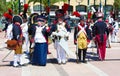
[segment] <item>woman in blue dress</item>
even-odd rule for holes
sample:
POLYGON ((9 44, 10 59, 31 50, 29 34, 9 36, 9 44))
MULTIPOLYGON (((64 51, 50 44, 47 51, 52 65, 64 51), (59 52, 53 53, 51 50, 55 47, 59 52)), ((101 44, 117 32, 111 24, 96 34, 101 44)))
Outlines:
POLYGON ((39 15, 38 14, 37 22, 38 20, 37 25, 37 27, 36 25, 34 31, 32 35, 32 41, 31 39, 32 43, 34 41, 35 44, 34 49, 32 60, 32 65, 46 66, 47 57, 48 43, 47 44, 48 37, 50 30, 51 29, 47 26, 45 26, 45 16, 39 15))

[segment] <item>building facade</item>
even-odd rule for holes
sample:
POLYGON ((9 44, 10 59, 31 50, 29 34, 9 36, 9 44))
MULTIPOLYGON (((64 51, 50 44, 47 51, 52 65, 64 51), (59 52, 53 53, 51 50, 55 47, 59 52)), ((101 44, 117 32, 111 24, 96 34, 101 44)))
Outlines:
MULTIPOLYGON (((106 11, 110 11, 113 10, 113 6, 114 0, 67 0, 69 1, 65 2, 66 3, 70 5, 69 9, 68 10, 69 13, 72 14, 72 12, 77 11, 84 13, 87 13, 88 9, 92 9, 90 8, 93 7, 97 10, 100 5, 104 6, 102 7, 106 6, 105 9, 106 7, 106 11)), ((45 11, 44 6, 41 5, 43 4, 37 3, 33 4, 31 1, 30 6, 31 13, 35 12, 40 13, 41 11, 44 12, 45 11)), ((50 10, 50 14, 53 15, 54 15, 55 10, 62 8, 63 4, 65 3, 63 2, 57 2, 59 3, 55 3, 54 5, 51 5, 50 10)), ((28 3, 29 0, 20 0, 23 1, 24 3, 28 3)))
MULTIPOLYGON (((104 7, 106 2, 106 7, 108 11, 109 11, 113 9, 113 6, 114 0, 69 0, 66 2, 64 2, 70 4, 69 11, 70 12, 76 11, 83 12, 87 12, 89 6, 89 8, 90 8, 94 6, 96 10, 99 6, 101 2, 102 7, 103 5, 104 7)), ((33 5, 33 3, 30 3, 30 5, 32 12, 39 12, 40 10, 40 3, 37 3, 33 5)), ((63 2, 59 2, 57 3, 53 4, 55 5, 51 5, 50 9, 51 7, 51 11, 55 11, 55 10, 63 7, 61 6, 65 3, 63 2)), ((44 11, 44 8, 42 8, 42 11, 44 11)), ((27 4, 28 0, 26 0, 26 2, 27 4)), ((25 0, 23 0, 24 1, 25 3, 25 0)))

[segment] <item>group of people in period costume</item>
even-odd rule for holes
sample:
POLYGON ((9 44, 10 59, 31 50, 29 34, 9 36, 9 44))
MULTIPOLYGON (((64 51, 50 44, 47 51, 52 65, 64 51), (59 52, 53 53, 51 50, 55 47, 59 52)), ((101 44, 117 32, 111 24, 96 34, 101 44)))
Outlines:
POLYGON ((46 66, 47 60, 47 54, 50 54, 48 47, 49 43, 49 38, 52 38, 57 55, 57 60, 58 64, 66 64, 68 55, 69 56, 77 56, 77 60, 78 64, 80 62, 87 63, 86 58, 87 52, 87 48, 92 47, 94 42, 94 46, 95 44, 97 48, 98 57, 99 55, 99 60, 105 60, 106 48, 108 37, 111 32, 111 30, 113 31, 112 34, 114 33, 116 35, 118 31, 118 25, 117 21, 113 23, 110 23, 109 19, 105 22, 103 19, 103 13, 99 12, 94 15, 95 18, 91 19, 90 15, 87 20, 86 22, 84 16, 80 15, 78 12, 74 12, 74 14, 75 16, 80 18, 79 23, 76 24, 78 25, 74 27, 74 43, 76 46, 76 53, 71 53, 71 52, 68 46, 69 35, 71 31, 69 20, 70 20, 68 15, 66 15, 66 10, 64 7, 69 6, 66 4, 64 5, 63 9, 59 9, 55 11, 55 19, 52 23, 48 25, 48 14, 44 13, 42 13, 39 15, 38 13, 34 13, 30 15, 30 18, 28 23, 28 18, 26 14, 28 6, 26 3, 24 6, 24 10, 22 14, 13 16, 9 10, 10 13, 5 13, 4 16, 6 17, 7 23, 5 29, 4 29, 0 31, 4 31, 6 28, 6 36, 8 40, 6 43, 8 44, 8 46, 9 48, 11 44, 15 46, 16 47, 11 49, 15 51, 13 65, 15 67, 16 67, 30 63, 33 65, 44 66, 46 66), (114 30, 110 27, 111 24, 115 25, 111 27, 115 27, 114 30), (9 16, 6 15, 11 15, 9 16), (13 42, 11 41, 14 41, 14 43, 13 42))

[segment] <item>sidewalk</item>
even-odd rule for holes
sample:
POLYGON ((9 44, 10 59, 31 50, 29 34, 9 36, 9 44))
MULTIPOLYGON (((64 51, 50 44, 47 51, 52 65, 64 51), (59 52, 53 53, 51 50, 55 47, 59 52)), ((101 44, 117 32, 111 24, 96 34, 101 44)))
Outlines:
MULTIPOLYGON (((82 64, 77 64, 76 62, 76 58, 72 57, 68 58, 68 63, 65 65, 59 65, 57 64, 56 55, 56 50, 54 48, 53 44, 51 44, 49 45, 49 49, 52 54, 49 54, 48 57, 48 62, 46 66, 45 67, 39 66, 34 66, 30 64, 27 66, 26 66, 19 68, 15 68, 10 65, 11 62, 12 64, 13 58, 13 51, 5 60, 5 62, 3 62, 1 61, 4 56, 10 51, 6 49, 5 48, 6 45, 4 43, 5 39, 4 38, 4 33, 0 33, 0 72, 1 76, 32 76, 119 76, 120 74, 119 69, 120 71, 120 66, 119 68, 120 62, 120 49, 119 47, 120 43, 112 43, 112 48, 108 48, 107 51, 106 56, 106 60, 104 61, 97 61, 93 60, 95 56, 91 55, 91 60, 90 58, 87 64, 80 63, 82 64), (2 45, 3 44, 5 45, 2 45)), ((74 44, 73 43, 73 31, 70 36, 70 38, 68 44, 71 52, 75 53, 76 48, 74 44)), ((89 47, 88 52, 92 52, 92 48, 91 50, 89 47)), ((94 48, 93 52, 96 52, 96 49, 94 48)))

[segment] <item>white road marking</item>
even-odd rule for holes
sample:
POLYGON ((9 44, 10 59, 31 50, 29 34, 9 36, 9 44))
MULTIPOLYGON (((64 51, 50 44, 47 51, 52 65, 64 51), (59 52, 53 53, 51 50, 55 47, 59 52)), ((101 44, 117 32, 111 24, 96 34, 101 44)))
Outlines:
POLYGON ((98 68, 88 62, 88 63, 84 65, 86 66, 96 73, 97 75, 102 76, 110 76, 98 68))

